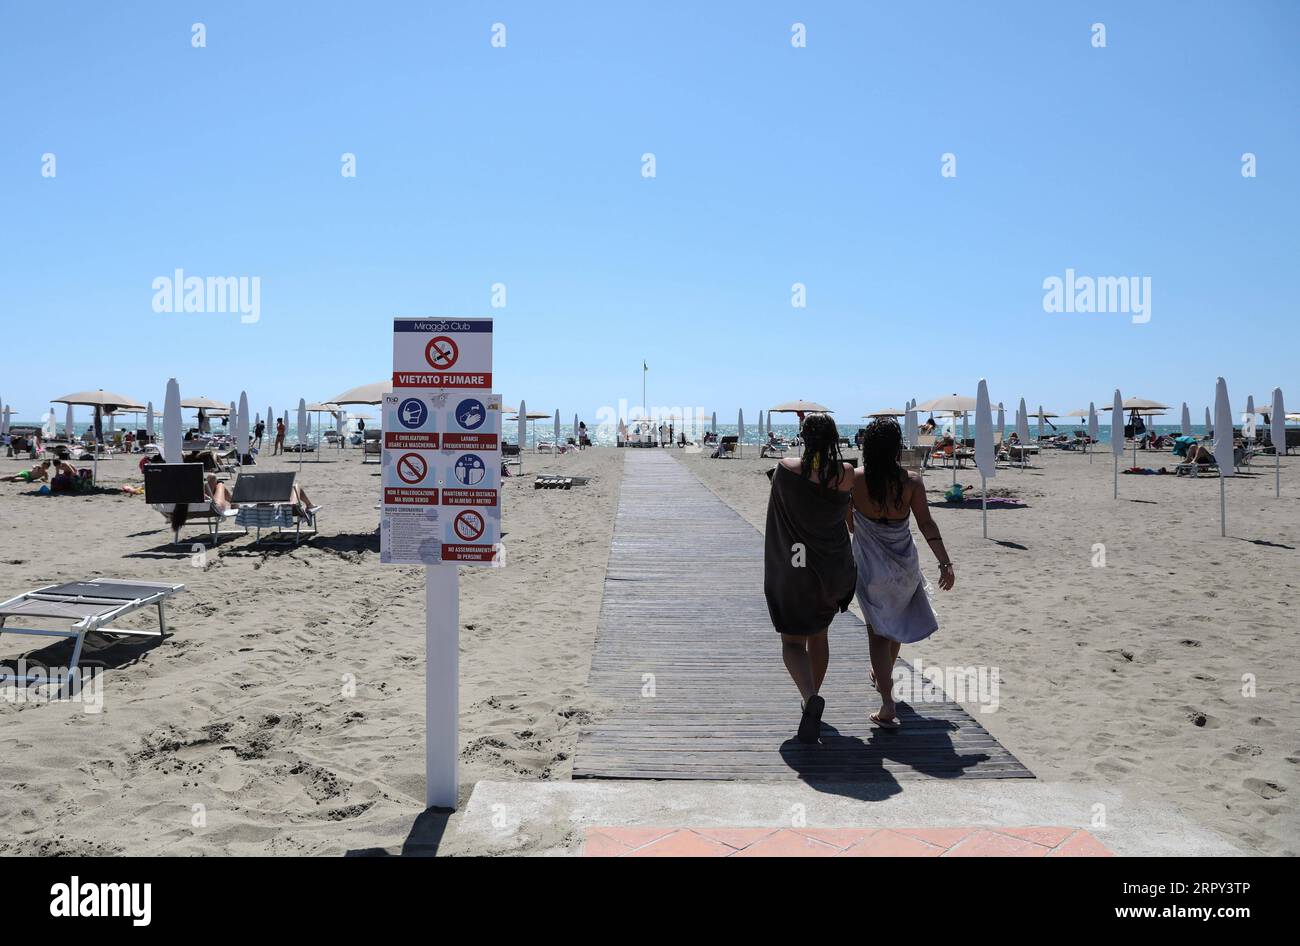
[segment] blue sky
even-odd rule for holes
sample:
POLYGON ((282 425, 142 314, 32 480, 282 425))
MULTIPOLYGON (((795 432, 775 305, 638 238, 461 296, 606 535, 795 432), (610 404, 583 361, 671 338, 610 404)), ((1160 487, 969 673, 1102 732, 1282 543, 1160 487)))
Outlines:
POLYGON ((995 398, 1062 410, 1108 402, 1112 391, 1190 404, 1198 420, 1222 373, 1236 402, 1280 386, 1300 405, 1297 263, 1300 258, 1300 5, 1288 2, 804 3, 318 3, 311 6, 240 2, 0 4, 0 263, 5 350, 0 396, 31 418, 63 391, 97 386, 160 403, 169 375, 189 394, 232 400, 245 388, 255 408, 326 397, 391 371, 391 319, 396 315, 495 316, 497 387, 507 400, 591 418, 599 406, 639 401, 644 357, 651 405, 699 407, 728 419, 796 396, 821 400, 852 421, 867 408, 973 388, 984 375, 995 398), (1044 313, 1042 280, 1070 268, 1082 275, 1152 277, 1151 321, 1137 326, 1124 314, 1044 313), (261 321, 247 326, 232 314, 154 313, 152 280, 180 268, 189 275, 260 276, 261 321), (1242 178, 1242 152, 1257 154, 1258 177, 1242 178), (356 179, 339 175, 343 152, 357 155, 356 179), (790 306, 792 283, 807 285, 807 308, 790 306), (794 22, 807 24, 807 48, 790 46, 794 22), (206 24, 207 48, 191 47, 193 22, 206 24), (940 176, 943 153, 956 154, 957 178, 940 176), (42 154, 56 154, 57 178, 41 177, 42 154), (1091 46, 1093 22, 1105 23, 1107 48, 1091 46), (507 26, 506 48, 489 44, 495 22, 507 26), (641 177, 644 152, 655 153, 657 177, 641 177), (506 284, 507 307, 490 307, 496 282, 506 284))

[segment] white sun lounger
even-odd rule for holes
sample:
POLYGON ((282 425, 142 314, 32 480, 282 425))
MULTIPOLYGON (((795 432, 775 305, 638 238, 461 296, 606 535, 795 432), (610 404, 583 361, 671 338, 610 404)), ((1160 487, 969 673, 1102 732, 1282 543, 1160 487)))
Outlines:
MULTIPOLYGON (((76 639, 68 670, 69 678, 78 665, 86 635, 93 632, 161 638, 166 637, 165 599, 185 589, 185 585, 99 578, 92 580, 45 586, 0 603, 0 635, 6 633, 76 639), (158 607, 159 631, 111 628, 115 620, 134 611, 154 604, 158 607), (71 626, 65 629, 34 628, 10 626, 7 622, 13 618, 27 619, 32 617, 71 621, 71 626)), ((28 674, 23 678, 28 682, 42 675, 28 674)))

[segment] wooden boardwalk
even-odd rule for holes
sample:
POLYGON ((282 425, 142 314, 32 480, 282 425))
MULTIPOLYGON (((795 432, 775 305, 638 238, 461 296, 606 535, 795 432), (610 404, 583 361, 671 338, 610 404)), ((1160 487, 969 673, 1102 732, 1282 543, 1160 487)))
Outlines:
POLYGON ((614 710, 580 734, 574 765, 574 778, 769 780, 792 778, 865 781, 895 778, 1033 778, 1032 774, 956 703, 927 687, 927 699, 917 706, 900 705, 901 730, 885 731, 872 726, 866 718, 878 705, 868 683, 869 662, 864 625, 851 613, 840 616, 831 627, 831 664, 822 693, 827 702, 820 745, 806 746, 793 739, 799 719, 799 697, 782 664, 779 639, 770 622, 763 593, 763 542, 761 534, 710 491, 687 468, 663 451, 628 449, 589 683, 593 693, 611 702, 614 710))

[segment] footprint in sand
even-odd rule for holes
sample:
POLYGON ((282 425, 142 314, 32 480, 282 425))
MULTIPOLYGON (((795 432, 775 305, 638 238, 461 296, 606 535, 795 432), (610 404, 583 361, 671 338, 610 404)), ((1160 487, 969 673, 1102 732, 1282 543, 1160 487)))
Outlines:
POLYGON ((1270 800, 1278 798, 1285 794, 1286 789, 1276 783, 1255 778, 1248 778, 1242 781, 1243 787, 1265 799, 1270 800))

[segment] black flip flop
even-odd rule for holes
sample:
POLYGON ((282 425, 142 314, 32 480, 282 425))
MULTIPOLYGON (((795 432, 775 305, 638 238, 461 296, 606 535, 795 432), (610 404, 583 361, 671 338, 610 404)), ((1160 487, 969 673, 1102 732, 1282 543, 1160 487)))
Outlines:
POLYGON ((797 738, 801 743, 810 744, 817 743, 820 735, 821 719, 825 706, 825 700, 818 695, 814 695, 804 705, 802 718, 798 729, 797 738))

